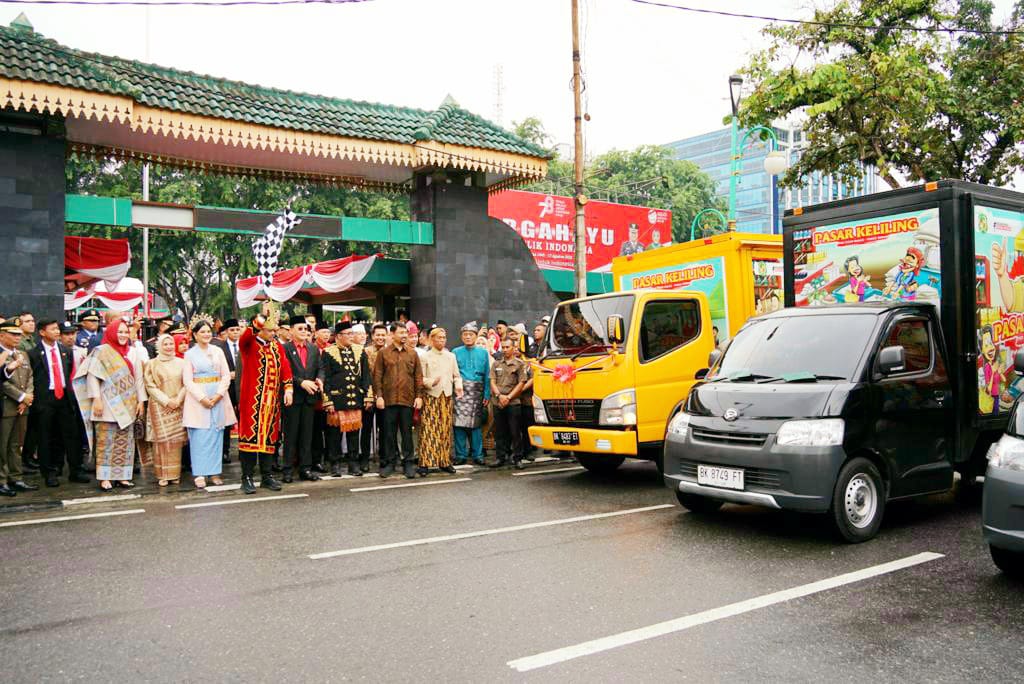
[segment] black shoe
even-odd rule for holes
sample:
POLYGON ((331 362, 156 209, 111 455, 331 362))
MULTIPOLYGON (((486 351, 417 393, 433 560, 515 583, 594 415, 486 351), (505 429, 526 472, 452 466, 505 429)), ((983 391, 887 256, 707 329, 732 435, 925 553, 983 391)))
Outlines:
POLYGON ((330 475, 333 477, 342 477, 342 467, 340 462, 336 462, 331 464, 330 471, 330 475))
POLYGON ((323 463, 315 463, 312 469, 318 473, 322 474, 326 474, 328 471, 323 463))
POLYGON ((90 477, 80 472, 72 472, 68 477, 69 482, 81 483, 88 483, 92 481, 90 477))
POLYGON ((473 465, 483 467, 486 465, 484 460, 482 459, 476 460, 478 459, 474 459, 473 461, 473 465))
POLYGON ((0 496, 12 497, 16 496, 17 492, 6 484, 0 485, 0 496))
POLYGON ((45 479, 45 483, 47 487, 56 487, 60 485, 57 475, 51 473, 46 475, 45 479))
POLYGON ((256 491, 256 487, 252 478, 247 476, 243 476, 241 483, 241 488, 244 494, 254 494, 256 491))
POLYGON ((306 481, 318 481, 321 479, 319 474, 313 472, 307 468, 300 471, 300 479, 306 481))
POLYGON ((531 453, 529 453, 523 456, 523 460, 525 460, 529 462, 534 462, 535 460, 535 456, 531 453))
POLYGON ((451 474, 457 474, 457 472, 454 466, 452 465, 448 465, 450 466, 441 467, 439 471, 444 472, 451 474))
POLYGON ((283 473, 281 482, 288 484, 293 483, 293 474, 290 468, 283 473))
POLYGON ((523 470, 525 469, 525 465, 523 464, 521 459, 519 460, 515 460, 514 463, 514 468, 517 470, 523 470))
POLYGON ((429 474, 429 469, 425 467, 421 467, 417 468, 416 473, 421 477, 425 477, 429 474))
MULTIPOLYGON (((348 465, 348 474, 352 476, 361 477, 363 473, 358 463, 350 462, 348 465)), ((340 464, 339 466, 339 473, 340 471, 340 464)))
POLYGON ((260 485, 261 487, 270 489, 274 491, 281 491, 282 487, 281 483, 279 482, 271 476, 268 475, 263 477, 260 485))
POLYGON ((39 489, 38 485, 29 484, 21 480, 18 480, 8 485, 17 491, 35 491, 39 489))
POLYGON ((379 476, 381 479, 385 479, 393 474, 394 470, 393 466, 388 465, 380 468, 379 472, 379 476))

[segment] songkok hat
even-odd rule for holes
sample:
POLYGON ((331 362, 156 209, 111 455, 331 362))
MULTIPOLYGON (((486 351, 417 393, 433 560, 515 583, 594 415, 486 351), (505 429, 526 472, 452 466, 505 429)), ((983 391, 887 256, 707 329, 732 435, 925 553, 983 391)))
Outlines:
POLYGON ((479 327, 476 321, 471 321, 462 326, 461 332, 472 332, 475 334, 479 334, 479 327))
POLYGON ((225 320, 222 326, 222 330, 233 327, 238 327, 239 323, 237 319, 231 318, 225 320))
POLYGON ((353 325, 351 329, 355 333, 367 333, 365 326, 361 322, 357 324, 353 325))
POLYGON ((89 309, 81 315, 79 320, 83 322, 86 321, 92 321, 99 322, 100 319, 98 311, 94 309, 89 309))
POLYGON ((330 325, 325 322, 327 321, 321 320, 316 320, 316 330, 329 330, 331 329, 330 325))
POLYGON ((307 322, 305 316, 301 315, 293 315, 289 321, 289 326, 301 325, 305 325, 307 322))
POLYGON ((334 329, 334 333, 337 334, 348 330, 352 330, 353 326, 350 321, 340 321, 335 325, 334 329))
POLYGON ((499 319, 496 324, 497 325, 505 325, 507 328, 508 324, 506 321, 499 319))

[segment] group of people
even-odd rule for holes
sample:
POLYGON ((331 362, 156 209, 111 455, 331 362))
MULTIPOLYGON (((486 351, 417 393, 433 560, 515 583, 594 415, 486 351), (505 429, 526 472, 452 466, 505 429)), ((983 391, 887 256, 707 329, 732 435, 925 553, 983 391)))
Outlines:
POLYGON ((47 487, 57 487, 64 476, 71 482, 89 483, 94 477, 101 489, 132 488, 138 467, 150 468, 160 487, 179 483, 186 466, 199 490, 223 484, 223 464, 230 461, 231 431, 237 431, 243 492, 255 493, 257 465, 260 486, 275 490, 294 479, 319 480, 322 474, 361 476, 369 471, 372 453, 379 455, 379 476, 386 478, 400 469, 407 478, 424 477, 433 469, 454 473, 456 464, 484 464, 485 441, 493 440, 496 468, 533 459, 527 431, 533 417, 531 356, 535 356, 547 330, 543 320, 529 334, 523 324, 512 326, 501 320, 492 328, 467 322, 459 331, 462 344, 449 352, 447 330, 436 326, 418 326, 402 314, 393 324, 338 322, 332 329, 309 314, 280 321, 277 309, 269 304, 246 326, 197 314, 187 327, 168 319, 159 322, 156 336, 143 343, 138 325, 110 315, 101 331, 99 312, 87 310, 76 325, 55 320, 36 320, 29 311, 0 322, 0 364, 3 368, 3 413, 0 422, 0 496, 39 489, 26 480, 26 473, 40 472, 47 487), (523 355, 518 339, 527 338, 523 355))

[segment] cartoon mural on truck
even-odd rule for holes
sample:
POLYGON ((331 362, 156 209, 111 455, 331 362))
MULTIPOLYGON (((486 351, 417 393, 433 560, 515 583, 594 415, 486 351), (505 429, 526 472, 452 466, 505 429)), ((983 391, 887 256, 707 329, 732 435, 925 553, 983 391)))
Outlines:
POLYGON ((940 302, 941 287, 939 237, 939 213, 937 207, 924 210, 814 227, 794 232, 794 277, 796 306, 808 306, 841 303, 886 300, 940 302))
POLYGON ((975 272, 975 287, 977 308, 976 335, 977 339, 978 411, 980 415, 993 415, 1010 410, 1015 399, 1024 391, 1024 382, 1012 370, 1014 353, 1024 346, 1024 213, 977 205, 974 210, 975 272))

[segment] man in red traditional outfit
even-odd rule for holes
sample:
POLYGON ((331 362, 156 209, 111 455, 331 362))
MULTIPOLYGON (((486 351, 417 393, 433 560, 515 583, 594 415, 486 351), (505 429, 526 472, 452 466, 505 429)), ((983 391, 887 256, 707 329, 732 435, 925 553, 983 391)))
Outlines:
POLYGON ((261 486, 278 492, 282 485, 272 476, 273 455, 281 433, 281 395, 285 406, 291 406, 293 397, 291 368, 281 344, 274 339, 279 315, 267 301, 262 313, 253 319, 252 326, 244 331, 238 343, 242 372, 239 384, 238 415, 238 432, 239 454, 243 472, 242 489, 245 494, 255 493, 256 489, 253 478, 257 461, 261 467, 261 486))

